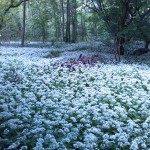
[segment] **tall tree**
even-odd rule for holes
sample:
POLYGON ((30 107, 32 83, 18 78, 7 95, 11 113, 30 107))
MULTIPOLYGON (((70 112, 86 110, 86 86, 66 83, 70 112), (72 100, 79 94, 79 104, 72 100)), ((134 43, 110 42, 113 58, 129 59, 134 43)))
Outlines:
MULTIPOLYGON (((147 18, 150 14, 150 1, 148 0, 137 0, 139 1, 131 0, 113 0, 109 1, 97 0, 85 0, 86 4, 86 6, 94 11, 99 15, 101 16, 107 27, 107 30, 111 33, 114 38, 115 47, 116 51, 116 60, 119 61, 120 61, 120 55, 124 55, 124 49, 123 44, 125 43, 126 39, 130 33, 129 32, 129 28, 130 30, 133 24, 138 27, 139 25, 140 27, 137 31, 138 31, 142 32, 140 34, 145 30, 141 30, 141 24, 136 23, 141 21, 142 20, 138 19, 140 15, 143 18, 147 18)), ((143 33, 143 38, 148 39, 144 35, 143 33)), ((130 36, 135 37, 135 33, 132 35, 130 36)), ((148 41, 147 44, 148 46, 148 41)))
POLYGON ((73 43, 77 42, 77 0, 73 0, 73 15, 72 13, 73 17, 72 26, 73 26, 72 31, 72 41, 73 43))
POLYGON ((62 28, 62 40, 65 41, 65 34, 64 27, 65 25, 64 20, 65 22, 64 13, 64 0, 61 0, 61 6, 62 20, 62 26, 61 24, 62 28))
POLYGON ((66 30, 66 41, 67 43, 71 42, 71 40, 70 35, 71 37, 70 32, 70 23, 71 25, 70 20, 70 0, 67 0, 67 17, 66 30))
POLYGON ((25 36, 25 32, 26 18, 26 0, 24 0, 23 7, 23 18, 22 29, 21 42, 21 46, 24 47, 25 36))

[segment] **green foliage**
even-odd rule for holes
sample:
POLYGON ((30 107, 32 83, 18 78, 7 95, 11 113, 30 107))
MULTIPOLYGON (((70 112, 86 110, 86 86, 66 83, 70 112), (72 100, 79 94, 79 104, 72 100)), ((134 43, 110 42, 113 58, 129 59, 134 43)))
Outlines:
POLYGON ((59 57, 61 52, 54 50, 52 51, 48 54, 44 57, 47 58, 59 57))
MULTIPOLYGON (((113 37, 121 37, 123 36, 129 39, 133 38, 137 40, 139 40, 150 41, 150 30, 149 25, 150 27, 149 16, 150 12, 149 10, 150 6, 150 2, 147 0, 146 1, 144 0, 137 1, 133 0, 129 1, 130 2, 119 0, 114 0, 110 1, 106 1, 104 2, 100 1, 96 1, 97 5, 100 6, 100 4, 103 4, 103 6, 96 8, 98 15, 102 18, 106 27, 107 32, 111 33, 113 37)), ((95 10, 95 7, 93 3, 93 10, 95 10)), ((86 1, 89 2, 91 1, 86 1)))
POLYGON ((51 51, 52 56, 55 57, 59 57, 60 56, 60 52, 58 51, 51 51))
POLYGON ((107 45, 112 45, 112 39, 113 39, 110 33, 106 31, 105 31, 101 33, 100 37, 102 42, 103 42, 107 45))
MULTIPOLYGON (((100 0, 93 0, 95 1, 87 0, 81 1, 77 0, 77 26, 78 38, 80 41, 89 40, 95 40, 100 38, 107 43, 110 43, 112 37, 121 37, 123 36, 128 39, 141 40, 146 41, 150 41, 150 20, 149 16, 150 0, 129 0, 129 6, 127 6, 127 1, 123 0, 108 0, 104 1, 100 0)), ((43 42, 53 40, 58 41, 62 40, 62 34, 63 29, 64 27, 64 34, 66 30, 66 20, 67 16, 66 11, 66 0, 63 1, 63 11, 61 1, 55 0, 51 1, 47 0, 38 1, 34 0, 27 1, 26 35, 26 40, 43 41, 43 42), (64 25, 63 22, 63 14, 64 16, 64 25)), ((0 34, 2 34, 2 40, 19 40, 22 27, 22 15, 23 17, 22 5, 15 8, 11 8, 6 14, 6 12, 11 4, 16 5, 21 1, 17 0, 12 0, 10 1, 0 0, 0 34)), ((74 0, 70 0, 71 7, 71 35, 73 40, 73 27, 75 18, 74 17, 74 0)))

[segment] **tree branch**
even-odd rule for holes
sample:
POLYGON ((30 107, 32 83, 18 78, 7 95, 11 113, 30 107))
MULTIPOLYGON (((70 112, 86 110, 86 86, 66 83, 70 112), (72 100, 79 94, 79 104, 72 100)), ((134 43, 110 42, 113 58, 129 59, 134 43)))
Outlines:
MULTIPOLYGON (((19 4, 13 5, 13 1, 11 1, 10 7, 9 5, 7 9, 6 7, 4 14, 6 14, 11 8, 15 8, 21 5, 24 1, 24 0, 20 0, 20 2, 18 3, 19 4)), ((28 1, 30 0, 25 0, 27 1, 28 1)))

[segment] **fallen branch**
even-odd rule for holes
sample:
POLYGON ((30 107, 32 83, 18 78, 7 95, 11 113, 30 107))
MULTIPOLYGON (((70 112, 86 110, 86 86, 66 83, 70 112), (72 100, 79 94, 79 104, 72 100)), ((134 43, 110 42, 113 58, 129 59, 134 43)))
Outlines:
POLYGON ((145 48, 141 48, 136 50, 132 53, 134 54, 132 55, 139 56, 146 53, 150 52, 150 49, 145 48))
POLYGON ((73 60, 65 62, 61 64, 61 67, 66 67, 71 68, 75 66, 86 65, 93 65, 98 61, 99 55, 96 54, 89 57, 85 56, 84 56, 81 54, 80 54, 77 60, 73 60))

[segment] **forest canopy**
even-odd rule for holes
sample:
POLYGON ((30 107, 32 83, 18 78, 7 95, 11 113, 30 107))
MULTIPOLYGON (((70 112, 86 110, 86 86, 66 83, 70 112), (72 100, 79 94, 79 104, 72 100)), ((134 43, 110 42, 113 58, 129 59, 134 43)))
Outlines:
MULTIPOLYGON (((6 40, 17 41, 21 38, 21 33, 24 34, 26 42, 27 41, 58 41, 73 42, 89 40, 96 40, 100 39, 108 42, 108 40, 113 39, 116 41, 116 45, 121 45, 131 40, 137 40, 145 42, 145 48, 148 48, 150 41, 150 1, 148 0, 88 0, 81 0, 83 1, 75 0, 35 0, 9 0, 11 1, 0 0, 0 28, 1 40, 8 41, 6 40), (24 33, 22 31, 24 27, 24 33), (25 19, 23 22, 23 17, 25 19)), ((124 54, 123 50, 121 53, 124 54)))

